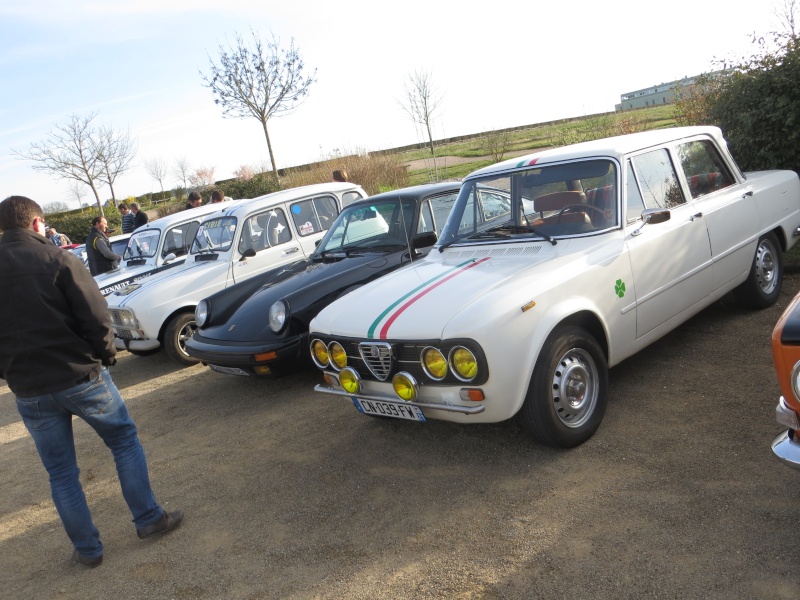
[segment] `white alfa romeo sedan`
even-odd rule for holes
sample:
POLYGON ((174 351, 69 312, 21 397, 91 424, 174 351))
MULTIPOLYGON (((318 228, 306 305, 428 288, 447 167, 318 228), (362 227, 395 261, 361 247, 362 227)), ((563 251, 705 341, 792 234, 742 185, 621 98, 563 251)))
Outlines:
POLYGON ((589 439, 601 424, 608 397, 608 369, 647 346, 729 292, 744 306, 760 309, 776 302, 782 283, 782 253, 794 244, 800 234, 800 181, 792 171, 740 172, 718 127, 689 127, 650 131, 548 150, 483 168, 464 179, 462 188, 436 247, 427 257, 349 293, 320 312, 311 324, 309 342, 312 359, 324 373, 325 382, 314 389, 350 400, 362 414, 413 420, 441 419, 463 423, 496 422, 516 416, 537 441, 552 446, 573 447, 589 439))

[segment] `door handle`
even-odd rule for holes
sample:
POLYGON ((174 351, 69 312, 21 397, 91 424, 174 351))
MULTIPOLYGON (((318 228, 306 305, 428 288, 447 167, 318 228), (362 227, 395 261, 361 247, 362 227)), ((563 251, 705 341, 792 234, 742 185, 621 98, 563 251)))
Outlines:
POLYGON ((698 212, 690 217, 690 221, 694 221, 703 217, 703 213, 702 212, 698 212))
POLYGON ((297 246, 286 249, 283 253, 285 255, 286 255, 297 252, 299 251, 299 247, 295 247, 297 246))

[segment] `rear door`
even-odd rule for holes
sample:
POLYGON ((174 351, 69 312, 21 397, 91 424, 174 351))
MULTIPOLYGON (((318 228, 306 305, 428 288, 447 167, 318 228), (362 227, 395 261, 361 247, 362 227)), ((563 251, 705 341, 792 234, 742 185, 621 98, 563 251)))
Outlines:
POLYGON ((289 203, 289 211, 294 229, 297 236, 297 241, 305 254, 311 254, 315 249, 318 242, 324 235, 338 215, 340 208, 336 196, 329 194, 317 196, 296 201, 289 203))
POLYGON ((289 216, 290 204, 288 203, 260 210, 247 216, 242 223, 232 259, 232 269, 233 283, 237 283, 275 267, 306 258, 300 239, 289 216), (241 256, 249 250, 255 251, 255 255, 247 258, 241 256))

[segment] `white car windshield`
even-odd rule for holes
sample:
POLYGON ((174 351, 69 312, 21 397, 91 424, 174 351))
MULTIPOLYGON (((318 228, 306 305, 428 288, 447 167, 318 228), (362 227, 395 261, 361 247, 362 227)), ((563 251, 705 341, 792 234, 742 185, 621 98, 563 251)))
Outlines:
POLYGON ((441 235, 440 246, 456 243, 485 243, 489 241, 529 241, 533 239, 551 239, 595 234, 619 226, 617 168, 613 161, 606 159, 596 159, 562 163, 465 181, 455 206, 441 235))
POLYGON ((155 256, 158 248, 160 235, 161 233, 159 229, 149 229, 133 234, 129 240, 122 259, 127 260, 143 258, 151 258, 155 256))
POLYGON ((218 218, 210 219, 201 224, 198 230, 191 247, 191 254, 210 252, 224 252, 230 249, 236 231, 237 221, 235 217, 220 217, 218 218))

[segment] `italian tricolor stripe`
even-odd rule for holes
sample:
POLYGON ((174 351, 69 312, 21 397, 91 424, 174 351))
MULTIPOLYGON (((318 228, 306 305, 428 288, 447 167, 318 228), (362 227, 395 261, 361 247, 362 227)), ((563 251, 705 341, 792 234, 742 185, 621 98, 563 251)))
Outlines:
POLYGON ((370 327, 366 336, 370 339, 374 339, 376 330, 381 322, 389 315, 379 333, 379 339, 386 339, 389 328, 402 313, 422 297, 447 281, 475 266, 489 260, 489 256, 479 260, 471 259, 457 265, 451 269, 434 277, 402 296, 383 311, 375 320, 370 327))

